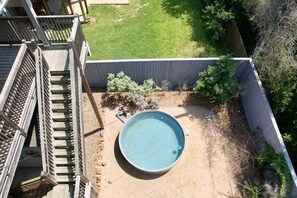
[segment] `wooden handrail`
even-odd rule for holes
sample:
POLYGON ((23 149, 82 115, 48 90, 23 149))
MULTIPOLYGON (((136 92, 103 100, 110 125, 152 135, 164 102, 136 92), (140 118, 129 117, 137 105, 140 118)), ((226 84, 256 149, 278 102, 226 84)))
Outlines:
POLYGON ((1 112, 2 110, 7 98, 10 91, 14 82, 14 80, 20 67, 23 60, 23 58, 27 50, 27 46, 24 42, 21 46, 19 51, 16 57, 12 67, 11 68, 10 72, 4 85, 0 96, 0 108, 1 112))
MULTIPOLYGON (((21 136, 19 131, 16 131, 14 137, 10 146, 11 148, 7 154, 7 156, 5 164, 2 170, 1 169, 0 180, 0 196, 3 197, 5 196, 1 196, 3 192, 3 194, 5 194, 4 190, 6 187, 5 185, 7 177, 13 177, 8 174, 11 167, 12 166, 17 166, 17 164, 14 164, 13 160, 15 156, 15 151, 16 153, 18 149, 15 148, 19 148, 20 145, 20 136, 21 136)), ((24 140, 26 138, 23 138, 23 142, 24 140)), ((12 181, 12 178, 9 179, 12 181)), ((20 147, 21 149, 22 147, 22 146, 20 147)))
POLYGON ((46 61, 41 52, 41 50, 38 46, 35 51, 36 67, 37 95, 38 99, 39 122, 40 134, 42 155, 42 161, 43 171, 54 178, 56 175, 54 164, 53 153, 53 145, 52 124, 50 114, 51 109, 50 98, 45 96, 50 94, 50 90, 49 67, 46 61))
POLYGON ((98 108, 92 93, 87 79, 85 75, 83 70, 82 69, 83 67, 79 57, 80 57, 78 52, 75 50, 77 50, 74 46, 73 41, 72 39, 68 39, 68 42, 71 49, 72 47, 74 54, 75 62, 80 71, 81 76, 84 88, 86 91, 89 99, 91 103, 92 107, 94 111, 99 124, 102 129, 104 128, 103 121, 100 114, 98 110, 98 108))
POLYGON ((26 132, 15 123, 7 116, 1 111, 0 112, 0 117, 5 121, 12 127, 16 130, 20 131, 20 134, 25 137, 27 137, 27 136, 26 132))
POLYGON ((90 181, 89 181, 85 175, 81 174, 76 176, 75 189, 74 194, 74 198, 84 197, 87 198, 91 198, 92 192, 94 192, 95 196, 93 197, 97 197, 97 193, 94 187, 90 181))
POLYGON ((0 103, 1 107, 0 119, 2 123, 0 127, 1 137, 0 141, 1 149, 1 159, 5 160, 5 164, 1 164, 0 171, 0 197, 6 197, 8 193, 21 153, 23 145, 25 140, 25 136, 30 124, 30 118, 33 114, 36 102, 35 81, 35 69, 34 56, 26 44, 22 44, 16 59, 12 67, 4 86, 5 87, 4 91, 2 90, 0 103))

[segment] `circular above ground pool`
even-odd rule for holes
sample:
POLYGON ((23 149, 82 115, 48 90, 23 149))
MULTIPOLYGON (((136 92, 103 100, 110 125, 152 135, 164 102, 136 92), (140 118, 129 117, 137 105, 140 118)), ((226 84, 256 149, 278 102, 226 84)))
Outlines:
POLYGON ((161 173, 167 171, 177 163, 183 154, 185 143, 185 137, 183 129, 175 118, 168 114, 157 110, 150 110, 138 113, 129 118, 121 130, 119 137, 119 146, 123 155, 130 164, 143 171, 151 173, 161 173))

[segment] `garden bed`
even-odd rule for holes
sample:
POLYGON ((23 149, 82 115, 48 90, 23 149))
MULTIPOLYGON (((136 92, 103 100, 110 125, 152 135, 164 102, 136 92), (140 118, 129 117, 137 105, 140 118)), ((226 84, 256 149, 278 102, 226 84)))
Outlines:
POLYGON ((248 128, 239 99, 233 99, 226 103, 219 103, 210 101, 206 98, 192 92, 183 92, 174 91, 170 92, 154 92, 153 96, 159 100, 160 110, 164 111, 176 117, 184 129, 189 131, 190 133, 186 140, 186 147, 185 154, 179 163, 168 172, 163 175, 155 176, 145 174, 136 170, 126 162, 119 151, 117 141, 117 136, 123 124, 116 116, 121 105, 128 106, 123 99, 126 94, 122 94, 121 99, 117 93, 94 93, 95 98, 102 114, 105 125, 105 129, 101 131, 98 130, 98 124, 92 110, 91 106, 84 95, 84 121, 86 146, 87 174, 100 191, 100 197, 170 197, 174 196, 195 197, 218 197, 229 196, 233 197, 240 196, 240 185, 245 181, 255 181, 258 177, 258 173, 255 168, 254 155, 255 157, 255 146, 249 134, 248 128))

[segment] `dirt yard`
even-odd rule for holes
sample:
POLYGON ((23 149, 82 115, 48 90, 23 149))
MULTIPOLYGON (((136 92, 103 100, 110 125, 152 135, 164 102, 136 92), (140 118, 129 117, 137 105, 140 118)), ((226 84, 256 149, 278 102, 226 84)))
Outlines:
POLYGON ((207 198, 222 197, 241 197, 237 184, 247 180, 255 174, 253 167, 253 143, 249 137, 247 127, 239 105, 237 100, 224 104, 219 104, 213 103, 202 97, 188 92, 158 92, 154 94, 160 100, 160 110, 168 113, 177 118, 181 125, 189 134, 186 138, 185 152, 178 164, 174 166, 171 170, 161 175, 149 175, 135 169, 124 159, 119 150, 117 139, 118 134, 124 123, 116 117, 118 106, 109 100, 105 101, 104 93, 94 93, 95 98, 103 117, 105 129, 100 131, 99 126, 86 95, 84 93, 84 121, 87 167, 87 174, 99 191, 102 198, 117 197, 199 197, 207 198))

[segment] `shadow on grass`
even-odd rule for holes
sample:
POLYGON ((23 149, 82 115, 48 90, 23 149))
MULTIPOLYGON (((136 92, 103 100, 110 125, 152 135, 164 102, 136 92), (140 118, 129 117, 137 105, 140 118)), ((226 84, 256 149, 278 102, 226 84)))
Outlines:
POLYGON ((191 26, 193 31, 192 34, 192 40, 198 43, 202 43, 206 47, 205 51, 199 56, 204 56, 208 54, 213 54, 217 51, 219 53, 224 53, 225 51, 223 44, 221 41, 214 40, 211 38, 211 34, 206 30, 202 20, 202 10, 205 6, 202 0, 163 0, 162 3, 162 7, 165 12, 171 16, 177 18, 187 18, 187 23, 191 26))
POLYGON ((149 174, 139 170, 134 167, 125 159, 120 150, 118 141, 119 137, 119 135, 118 135, 114 143, 114 152, 117 162, 122 169, 128 174, 136 178, 144 180, 148 180, 157 179, 167 173, 156 174, 149 174))

